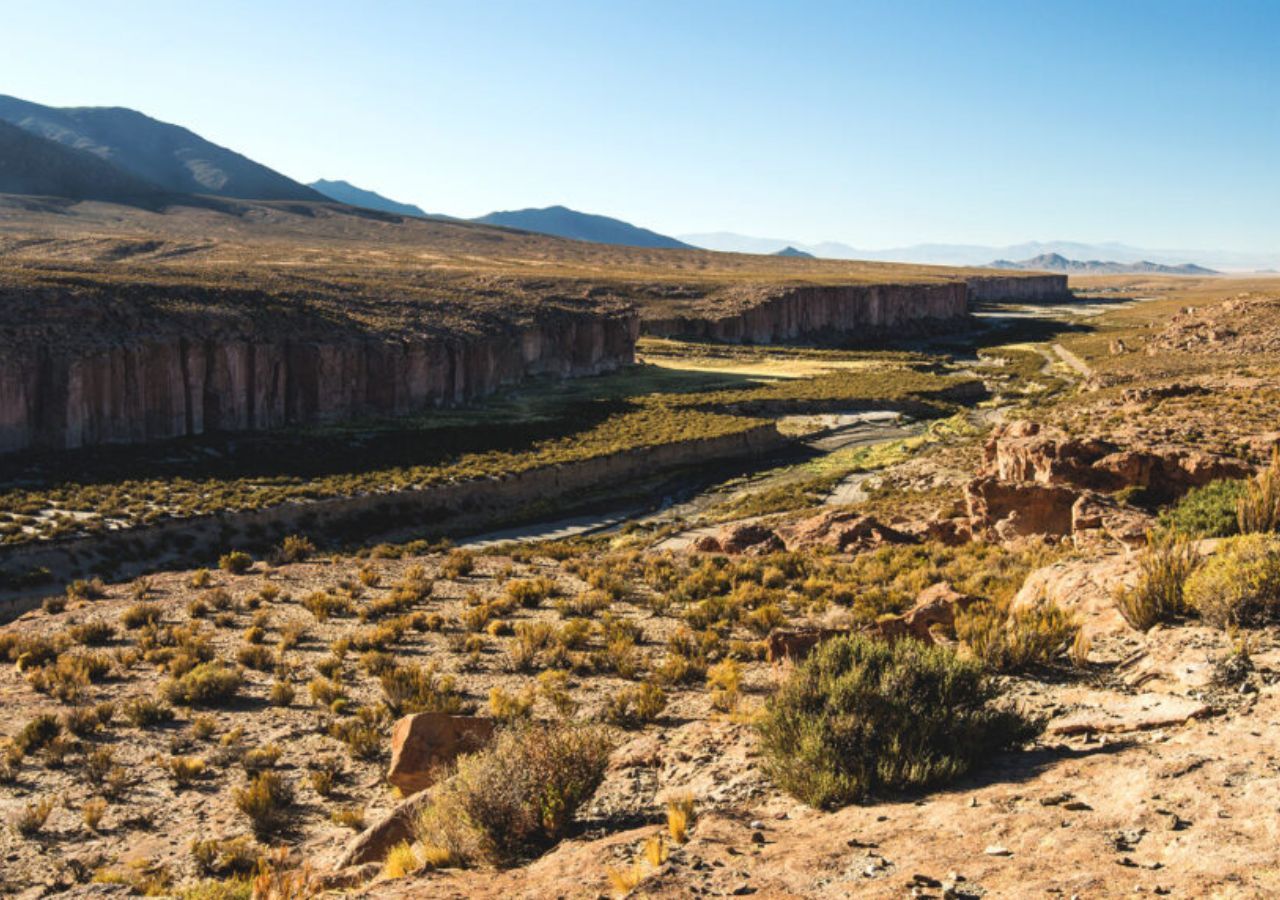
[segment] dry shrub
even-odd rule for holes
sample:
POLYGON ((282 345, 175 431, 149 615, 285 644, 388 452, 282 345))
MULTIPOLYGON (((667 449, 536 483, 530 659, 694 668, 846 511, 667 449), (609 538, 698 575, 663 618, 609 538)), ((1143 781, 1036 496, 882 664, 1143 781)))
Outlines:
POLYGON ((1280 448, 1274 450, 1269 467, 1248 483, 1237 505, 1237 523, 1239 531, 1243 534, 1275 532, 1280 529, 1280 448))
POLYGON ((55 805, 53 798, 47 797, 27 803, 11 814, 10 823, 16 833, 26 838, 35 835, 45 824, 55 805))
POLYGON ((422 712, 439 712, 456 714, 466 711, 466 706, 453 678, 449 676, 438 676, 433 667, 411 666, 400 666, 383 673, 379 679, 386 705, 390 713, 395 717, 422 712))
POLYGON ((1004 673, 1019 672, 1035 666, 1049 665, 1072 646, 1079 631, 1079 623, 1055 604, 1044 602, 1011 611, 1009 601, 988 601, 975 604, 957 615, 955 626, 957 637, 982 664, 993 671, 1004 673))
POLYGON ((833 808, 863 800, 873 792, 931 785, 952 780, 973 768, 994 752, 1029 740, 1040 727, 1017 712, 996 707, 1001 690, 978 661, 962 658, 947 648, 909 640, 888 642, 857 634, 824 641, 788 678, 768 703, 758 727, 766 771, 782 789, 817 808, 833 808))
POLYGON ((577 809, 591 797, 603 778, 612 743, 606 733, 596 727, 565 725, 532 725, 502 731, 487 749, 459 757, 452 775, 431 789, 433 795, 419 822, 419 837, 424 845, 440 849, 452 859, 465 864, 508 865, 525 856, 545 850, 561 838, 577 809))
POLYGON ((208 707, 226 705, 235 699, 243 681, 239 670, 217 663, 201 663, 178 678, 168 682, 164 687, 164 695, 170 702, 178 705, 208 707))
POLYGON ((221 556, 219 560, 219 568, 226 572, 236 575, 243 575, 252 568, 253 560, 249 554, 238 550, 234 550, 221 556))
POLYGON ((656 684, 647 682, 639 685, 623 688, 607 700, 603 714, 605 720, 620 727, 631 729, 641 727, 657 718, 667 705, 666 693, 656 684))
POLYGON ((287 825, 290 810, 294 801, 293 786, 275 771, 265 771, 258 774, 248 786, 234 789, 233 798, 236 806, 249 820, 251 826, 257 835, 264 836, 279 832, 287 825))
POLYGON ((1139 572, 1137 582, 1131 587, 1121 587, 1113 597, 1117 608, 1128 623, 1137 630, 1145 631, 1157 623, 1185 614, 1184 585, 1200 560, 1191 540, 1174 531, 1148 532, 1147 546, 1139 559, 1139 572))
POLYGON ((1248 534, 1224 540, 1218 551, 1200 566, 1185 582, 1186 601, 1208 622, 1220 628, 1258 625, 1280 620, 1280 539, 1270 534, 1248 534))

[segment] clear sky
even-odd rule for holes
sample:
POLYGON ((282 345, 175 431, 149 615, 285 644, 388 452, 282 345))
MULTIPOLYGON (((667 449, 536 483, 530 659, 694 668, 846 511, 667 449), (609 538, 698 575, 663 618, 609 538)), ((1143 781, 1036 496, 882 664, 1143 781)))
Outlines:
POLYGON ((1033 239, 1116 240, 1146 246, 1274 251, 1280 241, 1280 2, 1106 0, 1102 2, 767 2, 702 0, 469 2, 72 2, 5 2, 0 91, 51 105, 122 105, 189 128, 299 179, 340 178, 433 211, 463 216, 556 203, 616 216, 668 233, 726 230, 805 241, 840 240, 866 249, 932 241, 1001 244, 1033 239))

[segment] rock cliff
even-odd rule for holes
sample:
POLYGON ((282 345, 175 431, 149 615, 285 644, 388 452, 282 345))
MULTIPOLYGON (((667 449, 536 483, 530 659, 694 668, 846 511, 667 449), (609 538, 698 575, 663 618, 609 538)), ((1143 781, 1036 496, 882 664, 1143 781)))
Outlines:
POLYGON ((241 329, 215 335, 159 333, 117 338, 105 344, 74 348, 55 341, 29 341, 0 350, 0 453, 31 449, 68 449, 108 443, 135 443, 227 430, 254 430, 372 416, 397 415, 470 400, 536 375, 567 377, 600 373, 632 362, 639 321, 633 313, 560 312, 530 323, 513 323, 493 333, 414 337, 351 333, 307 337, 241 329))
POLYGON ((909 333, 967 316, 967 287, 961 282, 909 284, 882 284, 847 286, 804 286, 772 291, 756 301, 727 310, 717 309, 713 302, 705 302, 698 307, 677 315, 646 315, 642 322, 642 333, 658 337, 682 337, 738 343, 766 344, 802 338, 838 338, 853 335, 869 337, 909 333))
POLYGON ((971 301, 1011 301, 1026 300, 1030 301, 1064 299, 1070 298, 1067 276, 1062 274, 1046 274, 1019 276, 971 276, 966 279, 971 301))

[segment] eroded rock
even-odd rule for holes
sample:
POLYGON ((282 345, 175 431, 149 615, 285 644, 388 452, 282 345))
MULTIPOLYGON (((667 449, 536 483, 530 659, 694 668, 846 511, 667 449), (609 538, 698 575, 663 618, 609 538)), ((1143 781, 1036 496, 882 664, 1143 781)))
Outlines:
POLYGON ((429 787, 436 779, 438 772, 462 753, 473 752, 488 743, 495 729, 495 720, 483 717, 461 716, 442 713, 421 713, 402 717, 393 728, 391 743, 392 757, 386 780, 406 794, 411 794, 429 787))

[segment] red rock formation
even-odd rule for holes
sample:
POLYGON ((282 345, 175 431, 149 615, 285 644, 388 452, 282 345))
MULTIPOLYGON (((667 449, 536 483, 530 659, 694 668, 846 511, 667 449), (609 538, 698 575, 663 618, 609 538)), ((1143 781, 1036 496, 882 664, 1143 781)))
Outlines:
POLYGON ((823 512, 780 530, 788 548, 793 549, 823 545, 832 547, 842 552, 856 552, 875 548, 884 544, 917 543, 919 538, 883 524, 873 517, 850 511, 831 511, 823 512))
POLYGON ((494 733, 495 721, 489 718, 432 713, 420 713, 402 717, 394 724, 391 740, 391 760, 387 776, 387 781, 408 795, 429 787, 435 780, 441 767, 450 763, 461 753, 475 751, 486 745, 494 733))

